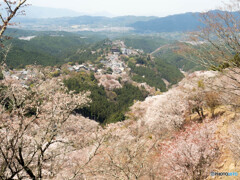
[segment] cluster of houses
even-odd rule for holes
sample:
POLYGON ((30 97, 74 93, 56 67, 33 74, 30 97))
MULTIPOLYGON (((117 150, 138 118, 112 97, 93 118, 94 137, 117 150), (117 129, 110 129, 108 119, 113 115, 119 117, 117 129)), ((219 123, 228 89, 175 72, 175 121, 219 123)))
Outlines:
POLYGON ((83 71, 87 70, 85 71, 91 71, 96 72, 96 68, 92 65, 91 64, 87 66, 87 65, 82 64, 80 65, 76 65, 70 66, 69 65, 68 70, 71 71, 79 72, 83 70, 83 71))
POLYGON ((108 60, 103 60, 100 62, 106 66, 106 67, 110 67, 113 71, 114 74, 121 74, 124 70, 125 66, 124 63, 119 60, 119 55, 121 54, 127 56, 134 55, 138 55, 140 53, 144 53, 143 50, 134 49, 130 49, 126 47, 123 41, 117 40, 112 43, 111 53, 108 57, 108 60))
POLYGON ((30 86, 26 85, 37 77, 37 73, 33 71, 24 69, 22 70, 17 70, 7 71, 3 71, 4 78, 7 80, 15 80, 19 82, 22 86, 27 88, 30 86))
POLYGON ((130 49, 125 48, 121 48, 122 55, 123 54, 128 56, 132 54, 132 50, 130 49))
POLYGON ((122 53, 124 55, 130 56, 131 55, 136 55, 140 53, 144 53, 144 51, 140 49, 137 49, 127 48, 123 41, 117 40, 118 41, 114 41, 113 44, 112 49, 111 47, 111 52, 114 54, 119 53, 117 54, 122 53), (119 47, 121 48, 118 48, 119 47))
MULTIPOLYGON (((119 61, 119 56, 115 54, 110 55, 108 56, 108 60, 101 60, 100 62, 106 66, 107 68, 111 68, 113 70, 113 74, 121 74, 124 70, 125 66, 123 62, 119 61)), ((102 71, 97 71, 100 72, 102 71)))
POLYGON ((108 60, 106 66, 111 68, 112 69, 114 74, 120 74, 124 71, 124 67, 125 67, 123 62, 119 61, 119 56, 115 54, 111 55, 108 57, 108 60))
POLYGON ((4 71, 3 74, 5 78, 9 78, 19 80, 23 80, 25 81, 30 79, 36 77, 36 73, 33 71, 28 70, 24 69, 23 70, 17 71, 4 71))
POLYGON ((114 45, 111 49, 112 54, 119 55, 121 52, 121 54, 129 56, 133 54, 137 54, 135 53, 137 52, 131 49, 128 49, 124 47, 125 48, 119 48, 115 46, 114 45))

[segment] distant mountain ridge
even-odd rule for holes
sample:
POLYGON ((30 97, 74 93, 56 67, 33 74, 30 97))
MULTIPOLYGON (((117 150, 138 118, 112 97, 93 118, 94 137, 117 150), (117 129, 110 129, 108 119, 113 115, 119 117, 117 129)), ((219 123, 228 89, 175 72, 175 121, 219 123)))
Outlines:
MULTIPOLYGON (((171 32, 184 32, 197 30, 198 28, 203 26, 203 23, 200 21, 201 17, 199 12, 194 13, 188 12, 190 13, 179 14, 162 17, 143 22, 144 21, 139 21, 132 24, 129 26, 134 28, 136 32, 141 33, 152 33, 171 32)), ((211 13, 224 13, 224 11, 218 10, 212 10, 211 13)), ((239 12, 231 12, 233 15, 239 18, 239 12)))
MULTIPOLYGON (((200 17, 200 12, 192 13, 192 12, 181 14, 172 15, 164 17, 146 16, 123 16, 115 17, 97 16, 83 15, 84 13, 75 12, 70 10, 64 9, 44 8, 34 6, 26 10, 27 17, 18 16, 15 20, 15 22, 20 22, 23 28, 23 29, 36 30, 40 30, 43 28, 49 30, 57 30, 62 28, 66 31, 78 30, 86 28, 88 32, 92 28, 102 28, 104 32, 104 27, 130 27, 129 29, 134 31, 138 33, 151 33, 174 32, 184 32, 197 30, 198 27, 204 25, 199 21, 200 17)), ((222 12, 224 11, 215 10, 211 12, 222 12)))
POLYGON ((24 8, 24 9, 26 13, 26 18, 35 18, 39 19, 44 18, 50 18, 67 17, 74 17, 79 16, 86 15, 86 13, 78 12, 72 10, 60 8, 61 9, 57 8, 42 7, 34 6, 28 6, 24 8))
POLYGON ((196 30, 198 26, 202 26, 202 24, 199 20, 199 17, 200 13, 184 13, 186 14, 181 14, 173 15, 161 18, 158 18, 151 20, 145 22, 141 21, 131 24, 130 26, 134 28, 136 32, 180 32, 196 30))

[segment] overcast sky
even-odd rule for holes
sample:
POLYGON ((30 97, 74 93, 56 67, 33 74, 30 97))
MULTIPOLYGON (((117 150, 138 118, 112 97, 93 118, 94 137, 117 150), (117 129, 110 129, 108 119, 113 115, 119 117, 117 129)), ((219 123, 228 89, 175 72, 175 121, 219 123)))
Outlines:
POLYGON ((29 0, 30 3, 35 6, 62 8, 70 9, 75 11, 82 12, 91 13, 91 14, 104 12, 109 13, 116 16, 123 15, 144 15, 165 16, 167 15, 187 12, 200 12, 212 9, 215 9, 224 4, 222 3, 229 0, 223 0, 225 1, 219 0, 29 0))

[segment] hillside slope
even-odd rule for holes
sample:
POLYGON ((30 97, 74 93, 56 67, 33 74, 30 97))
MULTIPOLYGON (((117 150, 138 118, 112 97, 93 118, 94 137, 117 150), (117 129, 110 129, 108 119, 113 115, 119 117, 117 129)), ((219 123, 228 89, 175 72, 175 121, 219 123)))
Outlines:
MULTIPOLYGON (((20 82, 13 78, 6 79, 2 81, 5 86, 9 85, 9 91, 18 89, 14 97, 16 102, 26 99, 35 106, 41 108, 39 112, 27 104, 21 105, 28 114, 19 119, 19 113, 11 112, 12 105, 8 103, 11 93, 5 93, 7 89, 3 87, 1 93, 2 97, 6 94, 9 99, 4 99, 7 110, 1 109, 1 119, 5 124, 1 127, 0 132, 2 139, 1 143, 6 143, 18 132, 16 127, 25 125, 17 122, 26 122, 26 129, 21 137, 21 143, 17 144, 21 147, 18 153, 27 152, 26 159, 35 157, 35 149, 44 148, 45 158, 42 162, 42 178, 47 179, 52 178, 61 180, 66 179, 131 179, 136 180, 167 179, 165 180, 180 179, 189 180, 210 178, 211 172, 239 172, 239 166, 240 152, 239 113, 225 102, 230 101, 239 103, 238 98, 223 92, 216 94, 218 85, 224 85, 224 87, 231 87, 232 81, 218 72, 209 71, 205 72, 196 72, 188 75, 177 85, 167 92, 157 96, 148 97, 145 101, 135 103, 127 114, 127 120, 102 126, 94 121, 85 118, 71 112, 80 105, 88 102, 89 93, 77 93, 65 91, 62 83, 63 77, 51 78, 46 79, 41 69, 36 79, 41 82, 41 86, 32 84, 30 88, 23 87, 20 82), (36 119, 34 113, 38 113, 36 119), (210 109, 214 107, 214 112, 210 109)), ((32 158, 26 166, 34 173, 38 172, 37 163, 37 158, 32 158)), ((20 169, 22 176, 28 176, 24 170, 20 169)), ((5 165, 4 158, 0 158, 0 164, 5 165)), ((233 179, 239 179, 235 173, 233 179)), ((4 175, 8 175, 9 169, 4 175)), ((220 179, 217 175, 214 179, 220 179)), ((2 149, 3 152, 8 150, 2 149)))
MULTIPOLYGON (((200 123, 197 114, 189 112, 189 99, 194 93, 194 89, 199 87, 199 82, 206 84, 214 82, 218 83, 215 78, 222 78, 217 72, 197 72, 189 75, 184 79, 175 87, 161 95, 150 97, 144 101, 135 103, 128 114, 128 120, 109 125, 104 128, 98 136, 103 137, 107 136, 107 140, 99 147, 97 155, 93 159, 87 166, 85 177, 101 179, 101 178, 114 179, 119 176, 122 179, 151 179, 151 177, 159 179, 173 179, 177 178, 184 179, 203 179, 210 178, 210 172, 237 172, 240 167, 239 161, 234 161, 235 155, 230 143, 226 143, 228 139, 233 139, 231 142, 235 142, 234 137, 231 133, 233 127, 239 125, 239 120, 235 118, 233 122, 233 114, 229 109, 224 106, 219 107, 216 111, 217 116, 213 119, 207 107, 204 110, 205 117, 202 123, 200 123), (89 170, 95 174, 88 174, 89 170)), ((79 151, 74 153, 69 157, 68 161, 72 161, 72 157, 76 162, 84 157, 84 153, 79 151)), ((67 177, 71 173, 66 173, 66 169, 60 173, 63 177, 67 177)), ((237 144, 234 148, 239 148, 237 144)))

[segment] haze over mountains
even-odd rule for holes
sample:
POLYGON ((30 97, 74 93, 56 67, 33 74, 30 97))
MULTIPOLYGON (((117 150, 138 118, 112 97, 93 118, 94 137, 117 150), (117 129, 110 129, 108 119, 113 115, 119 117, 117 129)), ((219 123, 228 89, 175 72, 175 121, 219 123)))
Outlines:
POLYGON ((91 14, 83 12, 79 12, 67 9, 56 8, 44 7, 32 6, 28 6, 30 7, 25 8, 26 13, 26 17, 29 18, 50 18, 67 17, 73 17, 85 15, 100 16, 107 16, 111 17, 112 16, 110 13, 106 12, 93 13, 91 14))
POLYGON ((196 12, 197 13, 188 13, 172 15, 164 17, 148 16, 129 16, 107 17, 105 13, 96 16, 87 14, 65 9, 60 9, 37 7, 33 6, 26 9, 26 17, 21 16, 16 18, 14 22, 21 22, 20 26, 16 28, 32 30, 51 30, 74 31, 108 31, 117 32, 126 31, 141 33, 151 33, 174 32, 185 32, 190 31, 197 30, 197 27, 202 26, 202 24, 199 20, 200 13, 196 12))
MULTIPOLYGON (((109 28, 116 27, 127 27, 126 31, 133 31, 142 33, 169 32, 181 32, 188 31, 196 29, 197 26, 201 25, 199 21, 198 22, 199 16, 198 18, 199 13, 189 13, 173 15, 165 17, 147 16, 129 16, 109 17, 112 16, 108 13, 100 13, 90 14, 64 9, 47 8, 43 7, 29 6, 31 7, 26 8, 26 16, 18 16, 15 20, 15 22, 21 22, 19 28, 23 29, 36 30, 56 30, 58 29, 68 31, 93 31, 92 27, 93 28, 102 28, 97 30, 100 31, 113 30, 109 28)), ((123 29, 116 29, 120 31, 123 29)))

